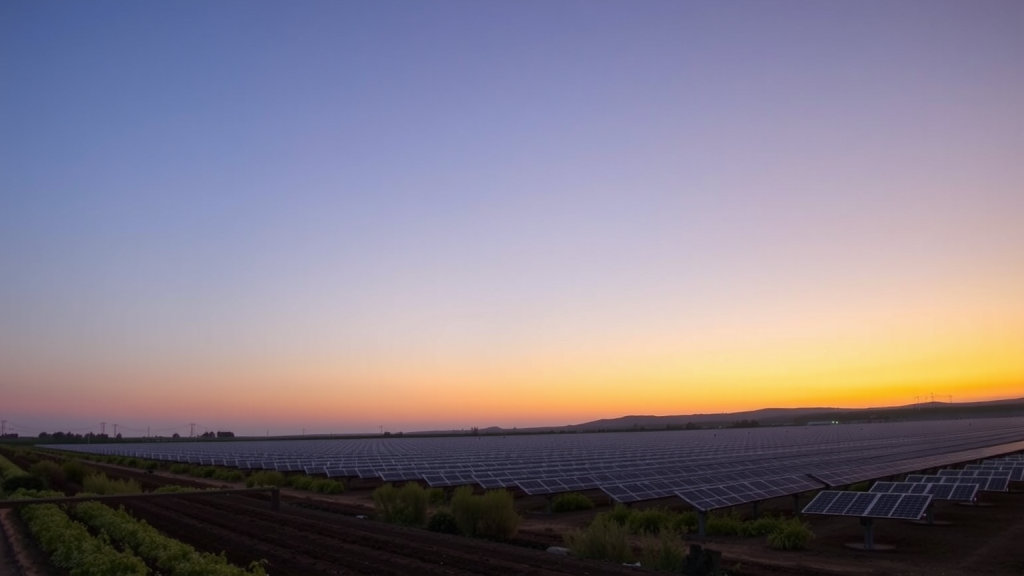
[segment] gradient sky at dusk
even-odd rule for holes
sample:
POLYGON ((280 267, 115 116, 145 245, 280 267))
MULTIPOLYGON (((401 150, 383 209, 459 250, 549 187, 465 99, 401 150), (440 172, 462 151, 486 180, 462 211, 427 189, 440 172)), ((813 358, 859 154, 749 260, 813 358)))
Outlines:
POLYGON ((101 2, 0 3, 0 415, 25 434, 117 422, 130 431, 172 428, 188 422, 248 434, 553 425, 624 415, 734 411, 771 406, 863 406, 913 403, 915 396, 933 393, 966 401, 1024 395, 1024 1, 634 1, 101 2))

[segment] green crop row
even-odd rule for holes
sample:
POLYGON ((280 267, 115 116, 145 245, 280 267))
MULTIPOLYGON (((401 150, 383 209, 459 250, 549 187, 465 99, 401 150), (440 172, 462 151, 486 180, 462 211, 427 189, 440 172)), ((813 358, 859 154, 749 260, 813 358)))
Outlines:
POLYGON ((21 476, 26 474, 23 470, 2 455, 0 455, 0 480, 16 476, 21 476))
POLYGON ((24 507, 20 514, 27 524, 32 535, 42 549, 49 554, 53 563, 59 567, 68 569, 71 576, 144 576, 150 572, 142 559, 129 552, 118 551, 101 539, 91 535, 86 527, 79 523, 72 521, 56 504, 38 504, 24 507))
POLYGON ((164 535, 145 522, 136 519, 122 509, 116 510, 97 502, 87 502, 76 505, 74 515, 94 529, 102 532, 160 569, 161 573, 173 576, 225 576, 266 575, 263 566, 254 561, 248 570, 229 564, 224 556, 201 552, 187 544, 164 535))

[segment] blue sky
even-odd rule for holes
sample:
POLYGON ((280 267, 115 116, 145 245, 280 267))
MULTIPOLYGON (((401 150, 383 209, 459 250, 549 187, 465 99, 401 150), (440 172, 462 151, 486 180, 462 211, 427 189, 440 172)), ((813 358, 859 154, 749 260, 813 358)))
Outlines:
MULTIPOLYGON (((706 387, 708 380, 744 389, 752 374, 699 368, 710 357, 757 368, 779 346, 802 351, 786 361, 801 382, 824 370, 876 372, 894 361, 903 368, 962 353, 960 365, 980 365, 973 349, 1001 350, 999 374, 956 372, 946 388, 1022 381, 1024 366, 1012 360, 1024 294, 1024 111, 1024 5, 1018 2, 227 2, 9 2, 0 7, 0 267, 0 386, 19 398, 13 417, 47 426, 130 416, 168 387, 192 402, 144 420, 216 418, 222 398, 207 391, 261 391, 261 408, 285 402, 275 392, 306 388, 311 417, 298 402, 280 425, 289 430, 304 422, 359 430, 388 417, 406 426, 508 425, 613 416, 608 410, 684 412, 740 406, 736 400, 686 400, 663 391, 706 387), (537 417, 527 404, 511 410, 501 388, 530 396, 556 387, 564 397, 597 396, 592 411, 572 406, 537 417), (415 405, 388 406, 426 390, 453 395, 480 394, 467 409, 417 417, 415 405), (109 404, 49 414, 45 401, 85 390, 109 404), (359 401, 325 416, 326 390, 359 401), (893 359, 878 351, 891 336, 913 353, 893 359), (631 405, 630 387, 652 391, 631 405), (863 353, 846 356, 851 339, 863 353)), ((853 396, 813 394, 809 384, 790 400, 838 404, 853 396)), ((770 404, 772 388, 750 387, 749 399, 770 404)))

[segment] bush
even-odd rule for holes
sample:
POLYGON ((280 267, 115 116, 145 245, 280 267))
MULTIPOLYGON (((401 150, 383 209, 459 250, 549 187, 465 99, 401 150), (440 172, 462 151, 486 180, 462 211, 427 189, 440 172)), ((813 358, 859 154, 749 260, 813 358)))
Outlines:
POLYGON ((33 476, 40 478, 46 487, 53 487, 62 486, 65 480, 64 473, 60 465, 53 461, 49 460, 42 460, 32 465, 29 469, 29 473, 33 476))
POLYGON ((648 538, 641 546, 642 551, 640 560, 642 566, 654 569, 679 573, 683 569, 686 553, 680 540, 666 531, 661 534, 660 538, 648 538))
POLYGON ((212 479, 230 482, 240 482, 245 480, 245 475, 241 470, 222 468, 217 468, 212 479))
POLYGON ((285 485, 285 477, 281 472, 275 471, 258 471, 249 476, 245 483, 247 487, 273 486, 279 488, 285 485))
POLYGON ((206 466, 204 467, 191 467, 188 473, 191 476, 201 478, 213 478, 218 470, 214 467, 210 466, 206 466))
POLYGON ((744 536, 746 528, 742 519, 737 514, 710 514, 707 519, 706 528, 706 533, 711 536, 744 536))
POLYGON ((618 563, 633 563, 633 557, 627 537, 627 530, 623 525, 617 522, 615 517, 609 514, 597 517, 586 529, 579 529, 571 531, 564 536, 566 544, 574 555, 581 558, 612 561, 618 563))
POLYGON ((782 529, 783 525, 786 521, 782 518, 777 516, 763 516, 753 520, 744 522, 744 536, 766 536, 782 529))
POLYGON ((302 490, 310 490, 314 480, 313 478, 305 475, 295 475, 287 478, 287 484, 292 487, 302 490))
POLYGON ((652 508, 654 509, 638 510, 634 511, 629 517, 626 524, 629 531, 634 534, 659 534, 663 529, 670 530, 672 522, 672 517, 671 513, 664 509, 652 508))
POLYGON ((81 486, 87 474, 87 469, 80 460, 69 460, 64 462, 61 467, 65 478, 67 482, 76 484, 81 486))
POLYGON ((47 489, 44 482, 40 477, 25 475, 20 476, 11 476, 5 479, 2 484, 2 488, 3 492, 10 494, 20 490, 42 490, 47 489))
POLYGON ((607 518, 607 519, 616 523, 621 526, 625 526, 634 512, 634 510, 625 506, 624 504, 617 503, 612 510, 602 515, 607 518))
POLYGON ((84 479, 83 487, 83 491, 99 495, 112 494, 123 494, 142 493, 141 485, 135 480, 116 480, 110 479, 103 473, 89 476, 84 479))
POLYGON ((185 474, 189 473, 191 467, 186 464, 179 463, 177 464, 172 464, 169 469, 170 472, 176 474, 185 474))
POLYGON ((445 494, 443 489, 438 487, 433 488, 429 488, 427 491, 428 497, 428 504, 432 506, 439 506, 445 504, 445 494))
POLYGON ((686 511, 673 514, 671 519, 670 528, 674 533, 681 534, 693 533, 698 531, 699 526, 697 513, 693 511, 686 511))
POLYGON ((428 499, 426 490, 418 484, 411 482, 407 482, 400 488, 395 488, 391 483, 378 487, 373 493, 373 497, 376 511, 380 520, 390 523, 413 526, 421 526, 426 522, 427 506, 428 499))
POLYGON ((345 485, 341 482, 331 479, 324 478, 320 479, 314 479, 308 489, 314 492, 324 494, 338 494, 345 491, 345 485))
POLYGON ((467 536, 501 540, 512 538, 515 534, 521 519, 515 511, 513 494, 504 490, 491 490, 480 496, 474 496, 471 487, 461 487, 455 491, 451 501, 452 512, 460 531, 467 536))
POLYGON ((815 537, 807 524, 796 519, 792 519, 781 523, 781 529, 768 535, 767 542, 770 548, 778 550, 791 550, 804 549, 810 539, 815 537))
POLYGON ((449 534, 459 534, 459 529, 454 516, 450 512, 444 511, 437 511, 430 519, 427 525, 427 530, 434 532, 449 534))
POLYGON ((146 461, 142 466, 143 469, 147 471, 156 471, 159 467, 159 462, 150 460, 152 461, 146 461))
POLYGON ((578 493, 567 493, 555 496, 552 502, 552 511, 556 513, 563 512, 568 512, 580 510, 588 510, 594 508, 594 503, 589 498, 582 494, 578 493))

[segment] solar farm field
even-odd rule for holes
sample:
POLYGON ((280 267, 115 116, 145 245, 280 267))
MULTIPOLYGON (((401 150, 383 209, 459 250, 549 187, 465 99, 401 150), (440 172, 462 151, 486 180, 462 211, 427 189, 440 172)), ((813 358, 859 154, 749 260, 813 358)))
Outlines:
POLYGON ((418 481, 432 487, 473 486, 515 489, 527 495, 551 495, 571 491, 600 490, 622 504, 677 496, 703 512, 828 487, 833 487, 962 463, 1024 450, 1024 419, 981 420, 661 432, 419 438, 413 437, 352 440, 282 440, 212 443, 192 442, 54 446, 64 450, 251 469, 263 469, 390 482, 418 481))
MULTIPOLYGON (((212 541, 242 558, 268 557, 277 574, 357 573, 374 574, 519 574, 626 573, 626 568, 551 555, 521 547, 484 542, 353 519, 350 514, 372 512, 371 489, 384 483, 414 482, 431 487, 474 486, 477 490, 501 488, 513 492, 525 513, 524 529, 529 545, 560 545, 562 533, 587 523, 594 513, 561 516, 543 511, 543 501, 563 492, 582 492, 608 503, 625 503, 638 508, 669 506, 705 514, 732 509, 748 515, 754 502, 767 511, 793 513, 794 496, 801 496, 817 539, 802 553, 769 551, 762 541, 692 537, 721 551, 735 574, 1009 574, 1024 574, 1024 554, 1014 542, 1024 537, 1024 497, 1011 489, 1024 473, 1024 418, 904 423, 629 433, 387 438, 350 440, 270 440, 53 446, 62 450, 152 459, 168 462, 346 478, 355 489, 343 495, 317 501, 320 507, 345 513, 319 515, 307 508, 272 513, 263 503, 243 498, 204 501, 185 505, 139 503, 129 506, 136 515, 198 548, 212 541), (899 551, 882 555, 847 550, 842 544, 860 541, 859 509, 882 519, 873 530, 875 541, 898 544, 899 551), (952 528, 909 527, 908 520, 935 506, 939 519, 955 524, 952 528), (871 492, 829 492, 866 481, 877 481, 871 492), (956 506, 977 496, 988 506, 956 506), (975 550, 966 556, 955 553, 961 543, 975 550), (815 494, 828 499, 813 504, 815 494)), ((170 475, 122 471, 155 487, 170 475)), ((309 497, 285 496, 285 501, 300 504, 309 497)))

